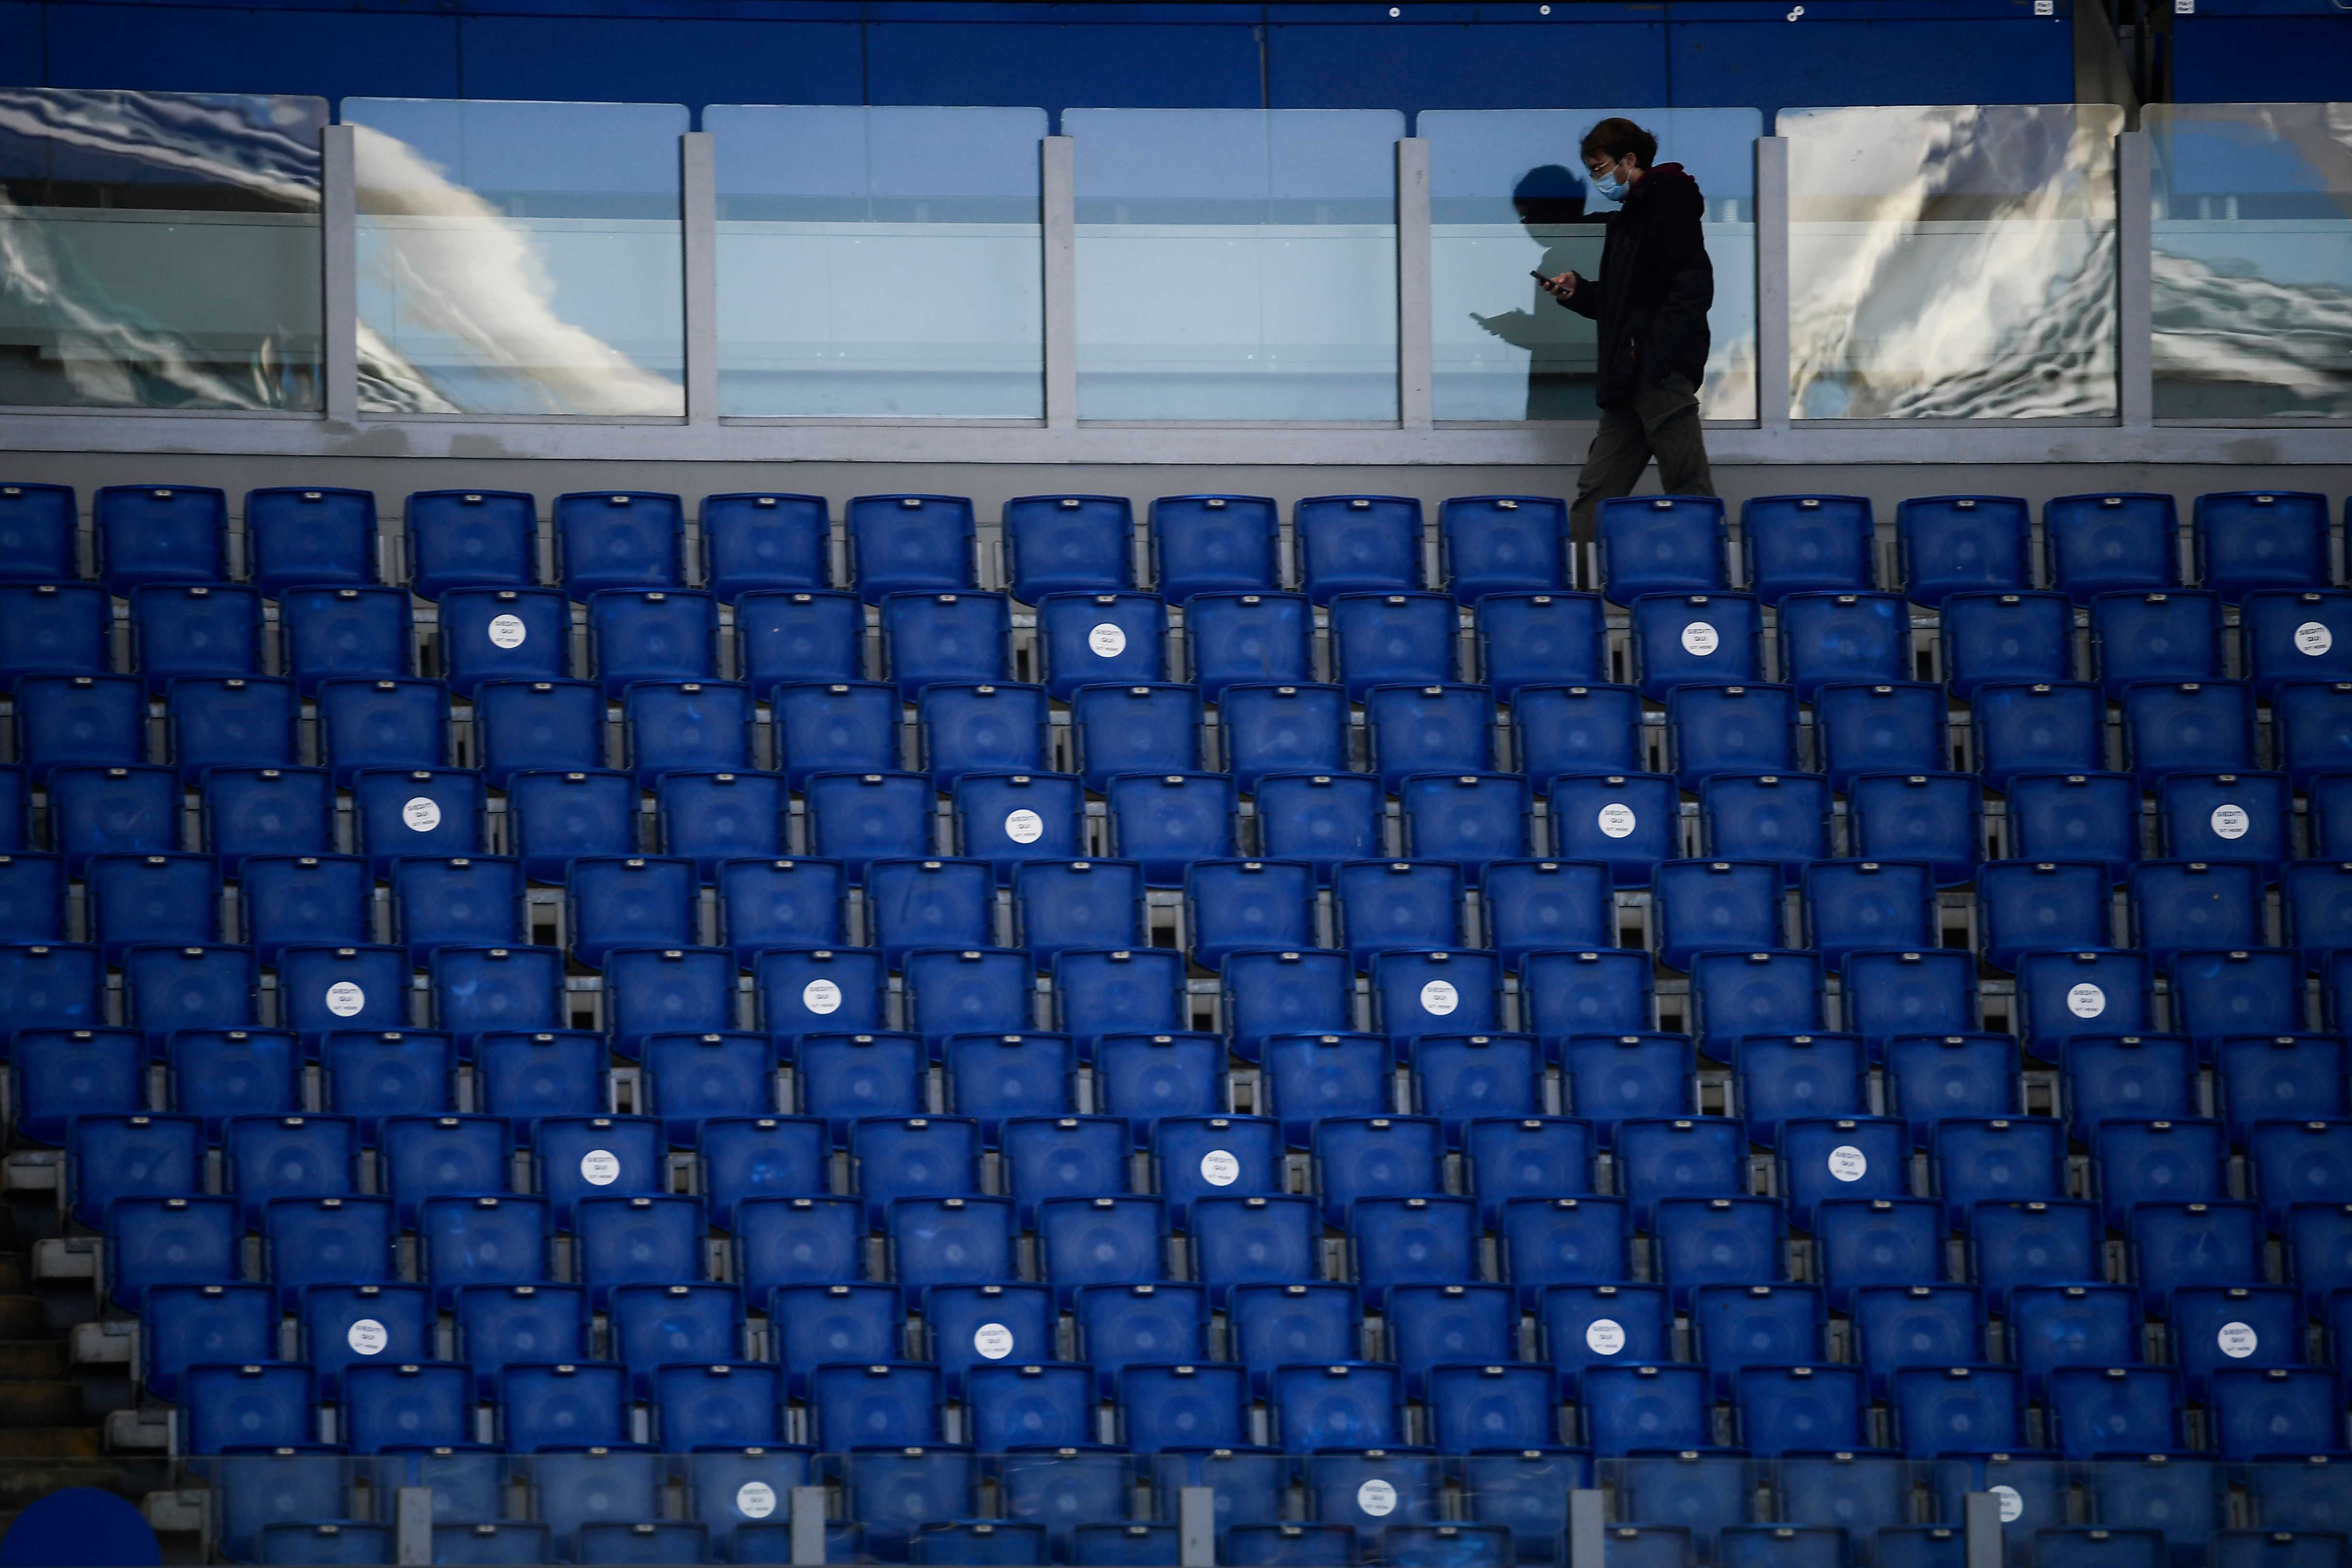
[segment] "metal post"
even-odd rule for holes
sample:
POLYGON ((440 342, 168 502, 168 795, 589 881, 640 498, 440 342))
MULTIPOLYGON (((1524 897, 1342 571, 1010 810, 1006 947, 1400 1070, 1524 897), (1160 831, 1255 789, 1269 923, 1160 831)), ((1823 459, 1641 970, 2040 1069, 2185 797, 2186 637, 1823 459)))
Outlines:
POLYGON ((2116 137, 2117 229, 2117 363, 2119 422, 2128 429, 2152 426, 2152 200, 2150 141, 2147 132, 2126 132, 2116 137))
POLYGON ((2002 1498, 1994 1491, 1970 1491, 1964 1495, 1965 1568, 2003 1568, 2005 1551, 2002 1521, 2002 1498))
POLYGON ((335 124, 321 131, 322 357, 321 370, 324 413, 328 420, 344 425, 357 421, 356 198, 353 127, 335 124))
POLYGON ((1757 374, 1759 424, 1764 430, 1786 430, 1790 416, 1789 186, 1789 143, 1786 138, 1765 137, 1756 142, 1755 239, 1757 247, 1757 374))
POLYGON ((716 426, 719 416, 715 170, 715 143, 711 132, 684 132, 680 137, 685 331, 684 351, 686 419, 689 426, 716 426))
POLYGON ((1215 1563, 1215 1498, 1213 1489, 1204 1486, 1189 1486, 1179 1489, 1179 1568, 1213 1568, 1215 1563))
POLYGON ((1569 1493, 1568 1568, 1602 1568, 1606 1552, 1606 1496, 1598 1489, 1575 1489, 1569 1493))
POLYGON ((1429 142, 1423 138, 1403 138, 1395 142, 1396 277, 1398 292, 1398 405, 1401 427, 1407 429, 1430 429, 1433 422, 1433 312, 1429 142))
POLYGON ((825 1521, 826 1507, 825 1489, 819 1485, 791 1488, 791 1531, 792 1562, 798 1568, 816 1568, 826 1562, 825 1521))
POLYGON ((1045 424, 1052 429, 1074 429, 1077 420, 1077 396, 1075 248, 1075 142, 1067 136, 1048 136, 1041 141, 1045 424))
POLYGON ((402 1565, 430 1564, 433 1561, 433 1493, 430 1488, 406 1486, 397 1489, 395 1521, 395 1562, 402 1565))

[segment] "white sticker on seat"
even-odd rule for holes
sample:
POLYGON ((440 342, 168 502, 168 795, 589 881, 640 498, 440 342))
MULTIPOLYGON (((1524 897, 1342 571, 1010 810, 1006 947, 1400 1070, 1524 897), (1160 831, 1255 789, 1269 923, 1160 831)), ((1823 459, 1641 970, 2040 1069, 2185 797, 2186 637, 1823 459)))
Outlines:
POLYGON ((520 617, 511 614, 500 614, 491 619, 488 626, 488 636, 494 645, 504 649, 510 649, 521 646, 527 639, 527 626, 520 617))
POLYGON ((1586 1329, 1584 1337, 1589 1350, 1597 1354, 1614 1355, 1622 1351, 1628 1340, 1623 1326, 1612 1319, 1601 1318, 1593 1321, 1586 1329))
POLYGON ((1125 652, 1128 643, 1127 636, 1123 629, 1115 624, 1100 623, 1092 627, 1087 635, 1087 645, 1093 653, 1101 658, 1114 658, 1125 652))
POLYGON ((2259 1335, 2253 1327, 2242 1321, 2230 1321, 2221 1326, 2217 1334, 2217 1347, 2226 1355, 2233 1359, 2243 1359, 2255 1353, 2259 1347, 2259 1335))
POLYGON ((1713 626, 1703 621, 1690 623, 1684 627, 1680 635, 1680 641, 1685 651, 1694 656, 1703 657, 1711 655, 1720 645, 1720 637, 1713 626))
POLYGON ((2249 814, 2242 807, 2232 803, 2224 803, 2213 808, 2210 819, 2211 829, 2218 837, 2232 840, 2242 837, 2249 831, 2251 824, 2249 814))
POLYGON ((1397 1505, 1397 1493, 1392 1484, 1384 1479, 1374 1478, 1363 1481, 1358 1489, 1357 1500, 1360 1508, 1363 1512, 1375 1517, 1383 1517, 1393 1511, 1397 1505))
POLYGON ((802 994, 803 1005, 809 1012, 819 1015, 830 1015, 840 1008, 844 995, 839 985, 829 979, 820 978, 810 981, 804 985, 802 994))
POLYGON ((579 1166, 582 1178, 589 1184, 599 1187, 613 1184, 620 1175, 620 1162, 615 1154, 607 1150, 594 1149, 583 1153, 579 1166))
POLYGON ((1597 824, 1603 834, 1613 838, 1622 838, 1631 836, 1637 825, 1637 817, 1633 808, 1622 803, 1613 802, 1603 805, 1598 814, 1597 824))
POLYGON ((1212 1150, 1203 1154, 1200 1163, 1200 1172, 1203 1180, 1214 1186, 1222 1187, 1231 1185, 1239 1179, 1240 1163, 1235 1155, 1226 1150, 1212 1150))
POLYGON ((380 1321, 363 1317, 349 1325, 346 1337, 349 1347, 357 1355, 373 1356, 382 1352, 388 1346, 389 1331, 380 1321))
POLYGON ((1830 1173, 1840 1182, 1851 1183, 1861 1180, 1868 1173, 1868 1160, 1864 1151, 1853 1145, 1841 1145, 1832 1150, 1826 1162, 1830 1173))
POLYGON ((1007 837, 1017 843, 1025 844, 1033 843, 1042 837, 1044 827, 1042 817, 1035 811, 1026 808, 1017 808, 1004 818, 1003 829, 1007 837))
POLYGON ((331 1012, 339 1016, 348 1017, 359 1014, 365 1005, 365 994, 361 986, 352 981, 339 981, 331 985, 325 993, 325 1005, 331 1012))
POLYGON ((402 808, 402 818, 405 826, 412 830, 421 833, 432 831, 440 826, 443 818, 442 809, 437 802, 423 795, 408 799, 402 808))
POLYGON ((2294 644, 2299 652, 2309 657, 2317 657, 2331 651, 2333 639, 2331 630, 2323 623, 2308 621, 2298 625, 2293 635, 2294 644))
POLYGON ((2076 984, 2070 989, 2066 997, 2067 1005, 2075 1016, 2087 1019, 2100 1016, 2105 1009, 2106 1000, 2103 990, 2095 984, 2084 982, 2076 984))
POLYGON ((1459 993, 1454 985, 1444 980, 1431 980, 1423 985, 1420 994, 1421 1004, 1424 1010, 1433 1016, 1444 1016, 1454 1012, 1459 1005, 1459 993))
POLYGON ((2006 1485, 1997 1484, 1987 1489, 1999 1500, 2000 1520, 2003 1524, 2015 1522, 2022 1515, 2024 1509, 2022 1497, 2015 1489, 2006 1485))
POLYGON ((1011 1355, 1014 1346, 1014 1335, 1008 1326, 995 1322, 988 1322, 977 1327, 973 1336, 973 1349, 978 1355, 992 1361, 1002 1360, 1011 1355))
POLYGON ((777 1503, 775 1489, 764 1482, 750 1479, 739 1488, 735 1500, 737 1509, 743 1516, 752 1519, 765 1519, 774 1512, 777 1503))

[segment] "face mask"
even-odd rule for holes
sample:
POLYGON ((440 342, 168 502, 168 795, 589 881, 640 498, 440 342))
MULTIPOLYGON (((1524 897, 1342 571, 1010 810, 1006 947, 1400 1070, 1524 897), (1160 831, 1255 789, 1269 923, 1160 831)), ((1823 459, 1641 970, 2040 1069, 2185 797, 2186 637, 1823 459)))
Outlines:
POLYGON ((1595 177, 1594 189, 1604 198, 1613 203, 1622 202, 1630 188, 1628 184, 1615 177, 1613 174, 1605 177, 1595 177))

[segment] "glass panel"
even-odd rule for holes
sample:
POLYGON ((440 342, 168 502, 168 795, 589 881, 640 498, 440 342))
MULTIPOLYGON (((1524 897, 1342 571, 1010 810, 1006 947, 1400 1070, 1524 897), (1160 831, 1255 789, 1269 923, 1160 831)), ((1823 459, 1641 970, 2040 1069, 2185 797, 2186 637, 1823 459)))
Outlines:
POLYGON ((721 105, 705 109, 703 124, 716 136, 720 401, 724 415, 1043 417, 1043 301, 1039 143, 1048 126, 1044 110, 1018 108, 887 108, 721 105))
POLYGON ((361 407, 371 412, 677 416, 683 416, 683 285, 678 136, 690 127, 682 106, 347 98, 341 117, 356 126, 361 407))
POLYGON ((1762 132, 1758 110, 1591 109, 1547 110, 1423 111, 1417 132, 1430 142, 1433 232, 1433 323, 1435 417, 1444 420, 1593 419, 1597 325, 1540 293, 1529 273, 1596 275, 1610 204, 1591 195, 1577 150, 1582 135, 1601 119, 1622 115, 1649 130, 1659 141, 1658 162, 1679 162, 1695 176, 1706 199, 1706 238, 1715 277, 1708 364, 1699 400, 1706 419, 1755 418, 1754 142, 1762 132))
POLYGON ((1405 133, 1402 115, 1391 110, 1067 110, 1062 129, 1076 139, 1078 394, 1080 417, 1104 420, 1379 421, 1397 418, 1394 142, 1405 133))
POLYGON ((322 330, 319 132, 326 121, 325 100, 310 97, 0 89, 0 405, 315 410, 322 330))
POLYGON ((2113 416, 2116 411, 2114 138, 2122 129, 2122 110, 2108 105, 1963 105, 1789 110, 1777 116, 1778 133, 1790 140, 1791 415, 1809 418, 2113 416))
POLYGON ((2155 414, 2173 418, 2352 417, 2352 103, 2149 104, 2142 118, 2152 142, 2155 414))

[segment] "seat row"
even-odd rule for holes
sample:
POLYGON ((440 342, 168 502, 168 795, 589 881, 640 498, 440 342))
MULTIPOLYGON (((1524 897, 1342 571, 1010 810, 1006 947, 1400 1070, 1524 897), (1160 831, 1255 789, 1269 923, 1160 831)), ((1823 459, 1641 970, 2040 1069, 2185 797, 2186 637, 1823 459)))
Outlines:
MULTIPOLYGON (((1932 607, 1953 591, 2032 587, 2038 552, 2052 584, 2074 595, 2181 586, 2179 523, 2171 495, 2122 493, 2058 497, 2044 504, 2039 552, 2027 502, 2013 497, 1945 496, 1905 500, 1897 510, 1895 569, 1915 599, 1932 607)), ((1485 496, 1443 502, 1433 554, 1418 499, 1362 495, 1303 498, 1292 509, 1293 576, 1321 602, 1339 593, 1448 587, 1461 596, 1571 587, 1564 504, 1559 498, 1485 496)), ((2199 580, 2231 597, 2262 588, 2320 588, 2335 581, 2326 498, 2308 492, 2222 492, 2196 498, 2193 541, 2199 580)), ((427 599, 456 586, 523 587, 538 582, 536 500, 521 492, 437 490, 412 493, 403 506, 404 579, 427 599)), ((1123 496, 1016 497, 1003 505, 1004 581, 1025 604, 1055 592, 1113 592, 1142 585, 1132 507, 1123 496)), ((1871 502, 1858 496, 1755 497, 1740 507, 1742 580, 1775 602, 1789 592, 1869 590, 1881 574, 1871 502)), ((1270 591, 1283 585, 1283 542, 1276 502, 1265 497, 1200 495, 1155 499, 1147 527, 1150 580, 1173 600, 1203 591, 1270 591)), ((226 496, 216 489, 124 485, 97 490, 89 507, 102 578, 110 585, 228 579, 226 496)), ((605 587, 687 586, 685 510, 677 495, 629 491, 566 493, 551 504, 558 579, 576 596, 605 587)), ((699 506, 702 579, 728 599, 747 588, 824 589, 834 584, 829 504, 820 496, 745 493, 706 497, 699 506)), ((950 591, 980 587, 973 508, 966 497, 877 494, 844 504, 848 576, 869 600, 900 590, 950 591)), ((365 490, 284 488, 247 492, 242 510, 251 578, 264 586, 378 581, 375 498, 365 490)), ((1721 501, 1704 497, 1637 497, 1602 504, 1601 581, 1622 604, 1643 592, 1724 590, 1731 561, 1721 501)), ((20 576, 74 577, 77 499, 65 486, 0 484, 0 535, 20 576)))

